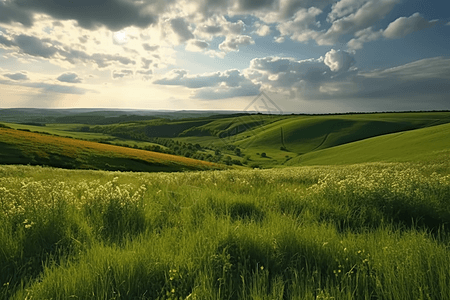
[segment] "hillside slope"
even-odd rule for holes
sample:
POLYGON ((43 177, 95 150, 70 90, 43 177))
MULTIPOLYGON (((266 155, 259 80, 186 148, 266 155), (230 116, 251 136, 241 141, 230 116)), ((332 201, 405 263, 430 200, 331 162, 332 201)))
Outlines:
POLYGON ((221 168, 219 165, 178 156, 154 152, 109 145, 86 141, 40 134, 5 128, 0 128, 0 164, 21 164, 44 165, 75 169, 94 169, 111 170, 134 171, 172 171, 213 169, 221 168))
POLYGON ((450 124, 445 124, 403 132, 395 133, 376 137, 347 144, 317 151, 298 156, 289 161, 286 165, 331 165, 350 164, 370 162, 398 162, 437 161, 450 161, 450 124))

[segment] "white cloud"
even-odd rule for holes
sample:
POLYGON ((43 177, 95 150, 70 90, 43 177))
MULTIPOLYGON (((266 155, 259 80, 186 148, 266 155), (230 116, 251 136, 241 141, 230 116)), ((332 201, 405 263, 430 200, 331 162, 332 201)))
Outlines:
POLYGON ((266 25, 257 24, 257 28, 258 27, 255 33, 259 36, 266 36, 270 34, 271 32, 270 26, 266 25))
POLYGON ((128 43, 128 37, 126 31, 122 30, 114 33, 112 39, 113 37, 113 43, 117 45, 124 45, 128 43))
POLYGON ((304 42, 315 38, 320 34, 312 29, 313 26, 317 27, 316 17, 323 12, 320 9, 312 7, 308 9, 302 9, 297 12, 292 20, 285 22, 279 23, 277 28, 280 32, 282 36, 290 36, 294 40, 304 42))
POLYGON ((332 11, 328 14, 327 19, 330 23, 345 16, 347 16, 355 12, 359 9, 366 3, 369 1, 367 0, 343 0, 335 2, 332 6, 332 11))
POLYGON ((354 60, 350 53, 343 51, 339 50, 337 51, 333 49, 326 53, 324 61, 325 65, 326 65, 334 72, 340 72, 349 70, 352 65, 354 64, 354 60))
POLYGON ((210 40, 215 37, 220 36, 234 36, 239 35, 244 31, 245 25, 243 21, 239 20, 235 22, 231 22, 227 20, 224 16, 220 16, 214 15, 203 22, 197 25, 195 31, 194 29, 194 34, 197 36, 207 40, 210 40))
POLYGON ((251 36, 243 35, 238 35, 240 36, 233 37, 227 36, 224 42, 223 42, 219 45, 219 49, 224 51, 227 52, 235 51, 239 51, 239 46, 248 45, 254 44, 255 43, 251 36))
POLYGON ((359 31, 355 33, 355 38, 351 39, 347 44, 350 49, 362 49, 364 43, 374 41, 379 39, 383 37, 391 39, 401 38, 413 32, 431 27, 435 25, 437 20, 428 21, 423 18, 419 13, 416 13, 411 16, 407 18, 405 17, 401 17, 390 23, 386 29, 384 30, 373 31, 372 27, 367 28, 359 31))
POLYGON ((364 29, 355 33, 355 38, 351 39, 347 44, 347 46, 351 49, 362 49, 364 43, 373 41, 377 40, 382 37, 383 33, 383 30, 381 29, 378 31, 373 31, 372 27, 371 27, 364 29))
POLYGON ((351 34, 374 25, 378 21, 386 16, 400 0, 368 0, 358 9, 355 12, 334 21, 329 29, 324 34, 317 35, 316 40, 319 45, 332 45, 338 42, 340 37, 345 34, 351 34))
POLYGON ((168 85, 183 86, 194 90, 193 98, 204 99, 222 99, 243 96, 257 95, 259 92, 260 85, 253 83, 248 79, 238 70, 229 70, 222 72, 207 73, 196 75, 189 75, 186 70, 176 69, 178 70, 172 70, 162 78, 154 81, 155 84, 162 85, 168 85))
POLYGON ((285 38, 284 36, 280 36, 278 37, 274 37, 274 42, 278 43, 282 43, 285 42, 285 38))
POLYGON ((423 18, 419 13, 414 13, 413 15, 407 18, 405 17, 401 17, 397 19, 393 22, 389 24, 389 25, 383 33, 384 36, 391 39, 400 38, 405 36, 411 33, 434 26, 436 24, 437 20, 428 21, 423 18))

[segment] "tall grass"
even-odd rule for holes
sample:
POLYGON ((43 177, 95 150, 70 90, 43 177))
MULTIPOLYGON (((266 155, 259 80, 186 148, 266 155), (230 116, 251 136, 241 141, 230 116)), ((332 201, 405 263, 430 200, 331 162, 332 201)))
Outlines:
POLYGON ((266 170, 218 171, 166 174, 155 174, 65 170, 37 167, 15 166, 0 166, 0 297, 15 299, 331 299, 450 299, 450 257, 447 224, 450 220, 450 177, 441 165, 387 164, 366 164, 343 167, 310 167, 266 170))

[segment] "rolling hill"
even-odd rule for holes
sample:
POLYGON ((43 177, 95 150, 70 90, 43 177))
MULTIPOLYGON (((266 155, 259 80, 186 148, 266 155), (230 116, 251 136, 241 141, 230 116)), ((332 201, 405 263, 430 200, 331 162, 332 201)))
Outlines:
POLYGON ((53 136, 25 131, 4 128, 0 128, 0 164, 21 164, 44 165, 74 169, 92 169, 111 170, 134 171, 171 171, 194 170, 217 169, 222 168, 220 165, 178 156, 104 144, 62 137, 53 136))
POLYGON ((376 137, 313 152, 298 156, 289 161, 287 165, 331 165, 352 164, 370 162, 434 162, 450 161, 450 124, 445 124, 403 132, 394 133, 376 137))

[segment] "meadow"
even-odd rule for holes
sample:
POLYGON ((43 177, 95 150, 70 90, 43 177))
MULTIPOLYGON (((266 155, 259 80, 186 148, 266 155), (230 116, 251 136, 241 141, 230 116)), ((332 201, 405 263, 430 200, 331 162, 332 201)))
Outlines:
POLYGON ((448 224, 450 220, 450 163, 448 159, 432 163, 371 163, 341 166, 313 166, 263 170, 257 169, 202 171, 179 173, 134 173, 60 169, 36 166, 0 166, 0 298, 7 299, 450 299, 450 260, 448 224))

